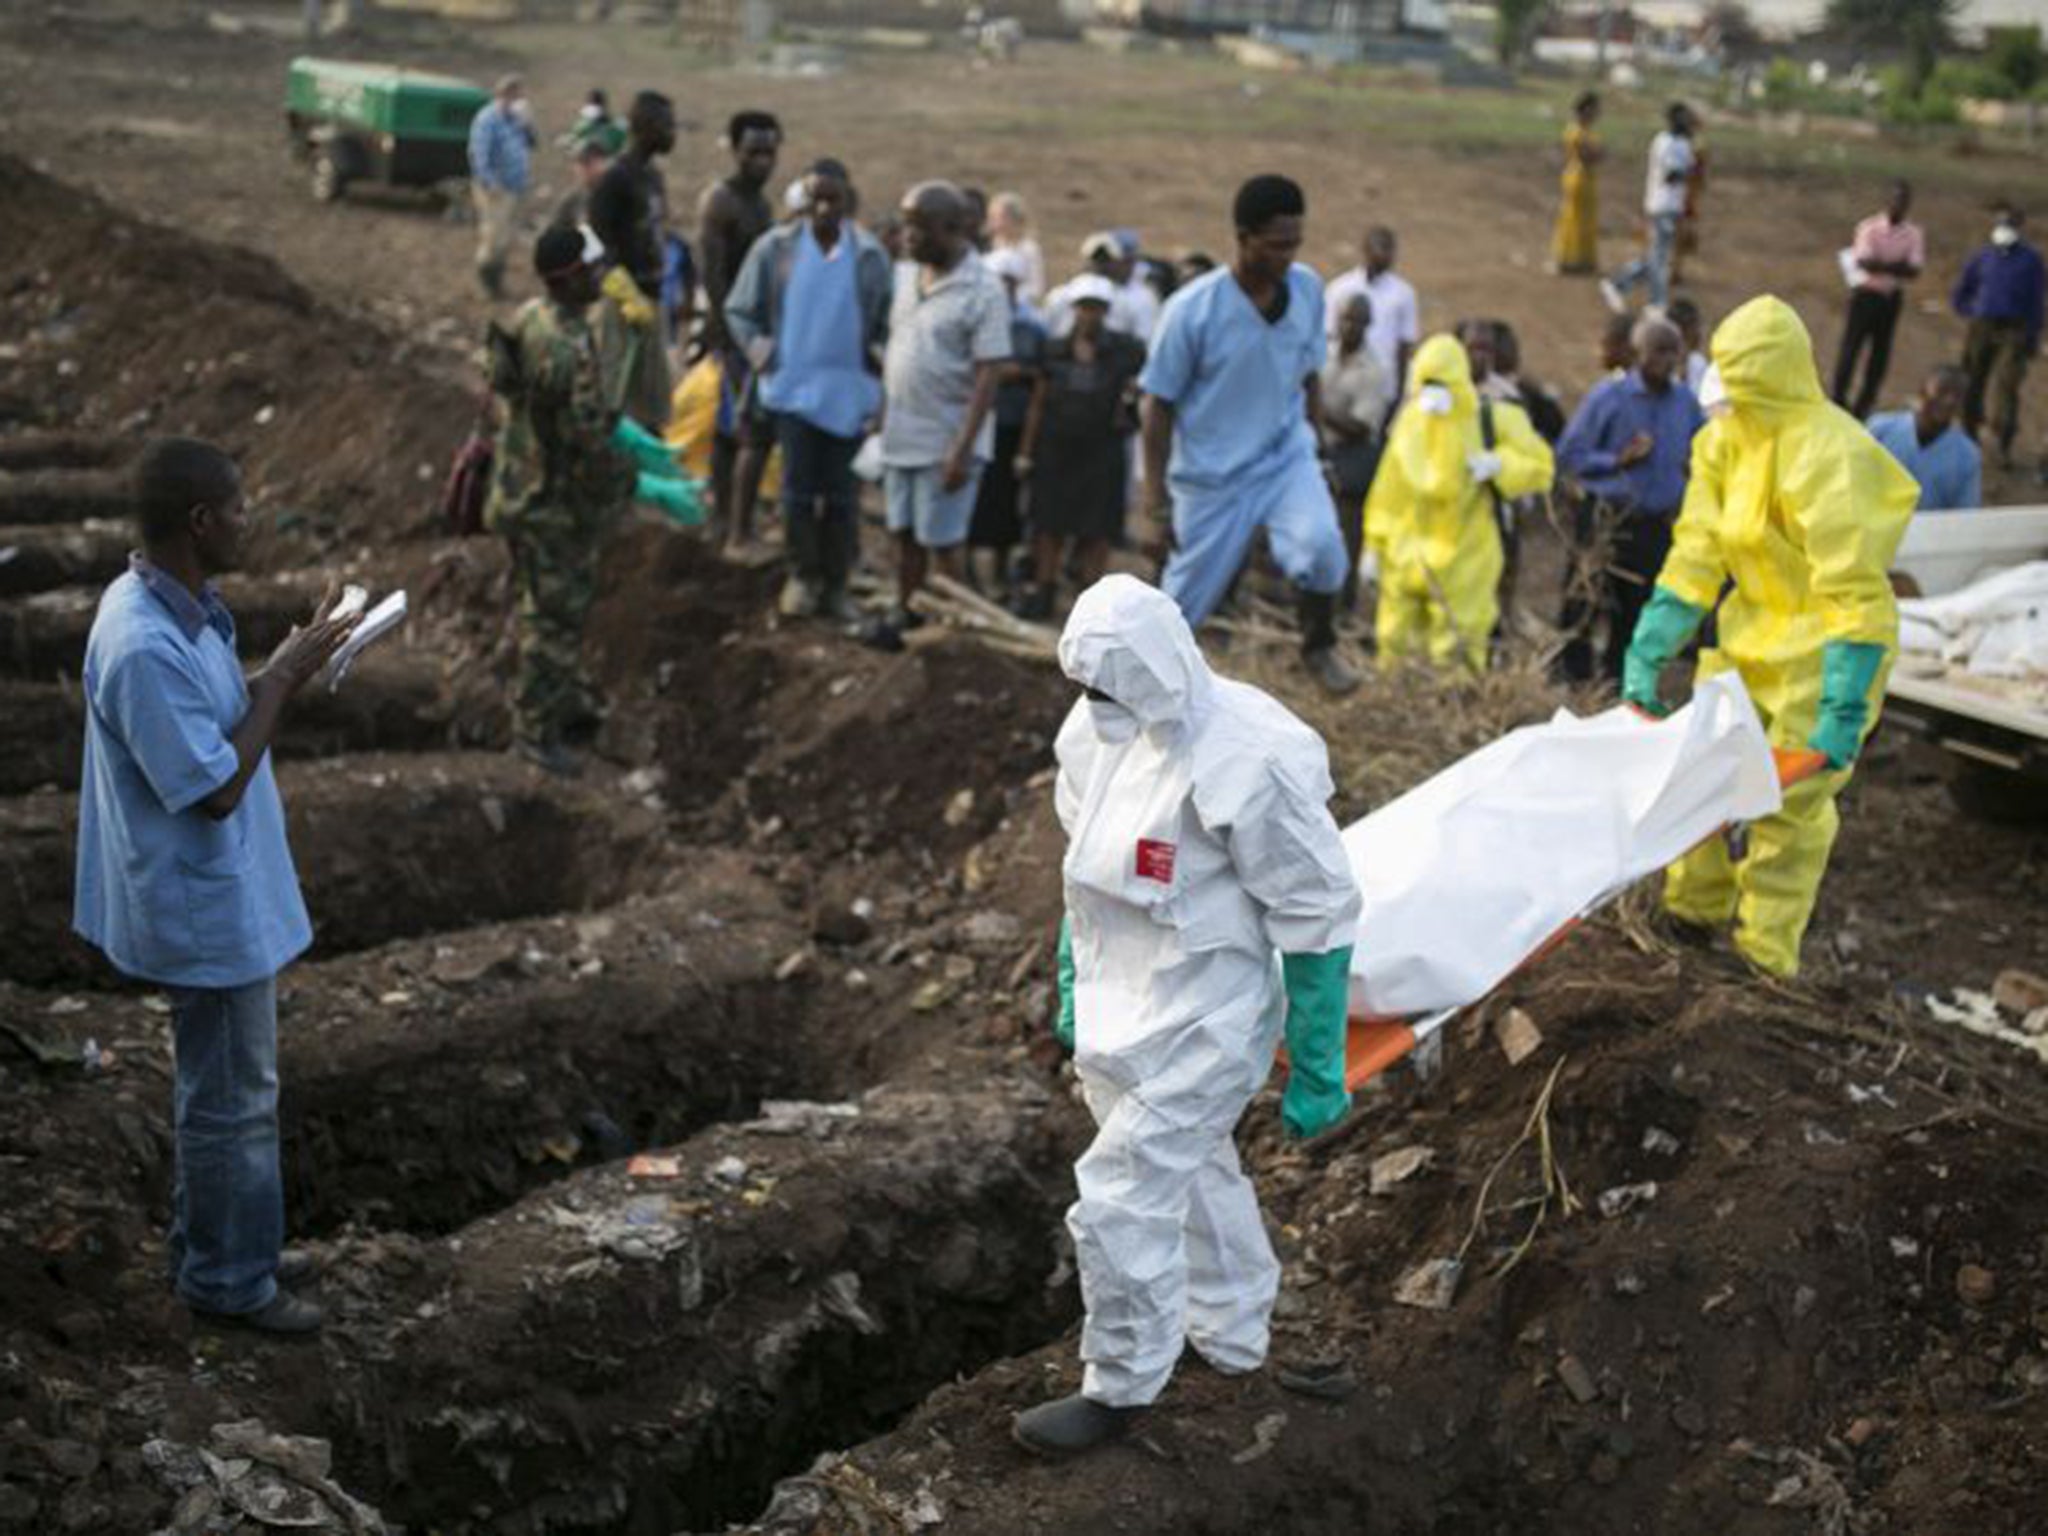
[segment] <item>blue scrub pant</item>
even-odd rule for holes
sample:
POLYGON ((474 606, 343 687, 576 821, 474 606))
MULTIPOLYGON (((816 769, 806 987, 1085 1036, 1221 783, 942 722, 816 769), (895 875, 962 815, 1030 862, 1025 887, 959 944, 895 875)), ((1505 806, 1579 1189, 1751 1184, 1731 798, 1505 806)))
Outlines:
POLYGON ((1162 588, 1177 603, 1191 627, 1199 626, 1216 608, 1244 564, 1257 531, 1264 528, 1272 558, 1286 578, 1303 592, 1321 595, 1337 594, 1345 581, 1348 559, 1337 511, 1318 459, 1304 453, 1278 472, 1252 484, 1193 489, 1180 485, 1172 486, 1174 547, 1162 577, 1162 588))

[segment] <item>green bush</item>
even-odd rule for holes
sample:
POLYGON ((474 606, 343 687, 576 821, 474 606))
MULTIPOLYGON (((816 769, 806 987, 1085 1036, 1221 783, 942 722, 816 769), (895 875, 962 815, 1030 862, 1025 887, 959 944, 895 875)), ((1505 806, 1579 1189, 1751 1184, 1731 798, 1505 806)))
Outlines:
POLYGON ((1950 58, 1939 62, 1930 79, 1926 90, 1956 99, 1971 98, 2001 100, 2012 99, 2018 94, 2011 79, 2002 71, 1987 63, 1972 59, 1950 58))

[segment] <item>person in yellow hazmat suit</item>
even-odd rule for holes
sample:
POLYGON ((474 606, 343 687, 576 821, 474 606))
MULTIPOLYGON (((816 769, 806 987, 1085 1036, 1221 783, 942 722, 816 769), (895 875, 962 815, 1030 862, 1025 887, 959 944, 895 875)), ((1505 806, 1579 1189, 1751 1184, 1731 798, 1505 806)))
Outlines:
POLYGON ((1736 947, 1761 970, 1781 977, 1796 974, 1802 940, 1838 828, 1835 801, 1881 708, 1886 674, 1897 648, 1898 614, 1887 571, 1919 496, 1916 483, 1852 416, 1826 400, 1807 332, 1795 311, 1775 297, 1762 296, 1735 310, 1714 334, 1701 395, 1711 420, 1694 440, 1688 489, 1667 556, 1624 662, 1623 696, 1641 709, 1662 714, 1657 682, 1718 602, 1718 646, 1701 651, 1697 677, 1739 671, 1775 748, 1811 748, 1827 758, 1828 770, 1788 788, 1781 811, 1750 825, 1746 856, 1737 864, 1723 839, 1712 838, 1667 870, 1664 905, 1678 919, 1715 928, 1734 920, 1736 947))
POLYGON ((1405 401, 1395 419, 1365 507, 1365 546, 1378 568, 1377 643, 1382 667, 1424 657, 1440 665, 1461 661, 1475 672, 1484 671, 1499 612, 1498 589, 1504 561, 1497 511, 1517 498, 1549 490, 1554 472, 1552 453, 1518 405, 1480 400, 1465 349, 1454 336, 1442 334, 1427 339, 1412 358, 1405 401))

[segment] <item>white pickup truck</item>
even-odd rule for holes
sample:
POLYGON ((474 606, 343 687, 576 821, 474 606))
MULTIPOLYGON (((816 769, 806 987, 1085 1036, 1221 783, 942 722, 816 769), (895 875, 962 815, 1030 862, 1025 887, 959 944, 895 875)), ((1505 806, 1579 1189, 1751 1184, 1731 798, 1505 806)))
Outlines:
MULTIPOLYGON (((1963 809, 1992 817, 2038 819, 2048 814, 2048 682, 1976 677, 1921 653, 1902 652, 1888 682, 1885 722, 1911 730, 1957 759, 1950 786, 1963 809)), ((2048 559, 2048 506, 1918 514, 1911 522, 1892 565, 1902 595, 1938 597, 2028 560, 2048 559)))

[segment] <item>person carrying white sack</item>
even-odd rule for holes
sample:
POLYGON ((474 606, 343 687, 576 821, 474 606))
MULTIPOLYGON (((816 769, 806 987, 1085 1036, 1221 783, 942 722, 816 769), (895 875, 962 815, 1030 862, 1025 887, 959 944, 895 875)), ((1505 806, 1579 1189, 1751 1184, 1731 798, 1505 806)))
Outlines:
POLYGON ((1068 1213, 1085 1308, 1082 1391, 1018 1414, 1013 1433, 1028 1450, 1056 1457, 1114 1440, 1165 1387, 1186 1343, 1224 1373, 1250 1372, 1264 1363, 1280 1272, 1231 1135, 1247 1104, 1267 1079, 1284 1030, 1291 1066, 1281 1111, 1289 1135, 1311 1137, 1339 1124, 1351 1105, 1344 1081, 1348 973, 1361 900, 1327 802, 1333 792, 1323 741, 1268 694, 1211 673, 1178 606, 1162 592, 1126 575, 1107 576, 1078 599, 1058 646, 1062 670, 1085 690, 1057 736, 1057 810, 1068 837, 1060 952, 1061 1040, 1068 1045, 1099 1135, 1075 1167, 1079 1197, 1068 1213))

